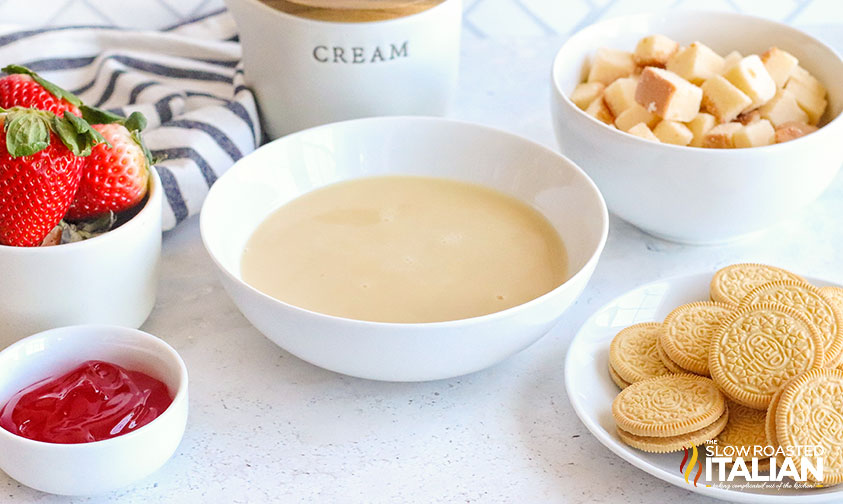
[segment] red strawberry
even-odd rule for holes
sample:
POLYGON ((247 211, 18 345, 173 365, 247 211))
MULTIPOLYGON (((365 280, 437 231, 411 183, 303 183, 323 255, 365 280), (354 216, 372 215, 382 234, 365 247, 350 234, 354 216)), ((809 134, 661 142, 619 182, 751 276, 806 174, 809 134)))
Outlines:
POLYGON ((49 112, 16 107, 3 112, 0 118, 4 134, 0 134, 0 244, 15 246, 37 246, 64 216, 75 195, 82 173, 84 158, 79 156, 88 155, 92 147, 103 139, 85 121, 69 113, 60 118, 49 112))
POLYGON ((0 107, 6 109, 16 106, 50 111, 59 116, 65 111, 69 111, 81 117, 80 109, 81 103, 78 97, 44 79, 24 67, 16 65, 11 65, 1 69, 8 75, 0 79, 0 107))
POLYGON ((140 113, 135 113, 128 119, 120 118, 109 124, 96 124, 92 126, 102 135, 107 142, 94 147, 91 154, 86 160, 79 189, 66 215, 69 220, 76 220, 92 218, 110 211, 117 213, 133 207, 143 200, 148 191, 151 161, 149 153, 144 146, 139 133, 145 125, 145 119, 140 113))

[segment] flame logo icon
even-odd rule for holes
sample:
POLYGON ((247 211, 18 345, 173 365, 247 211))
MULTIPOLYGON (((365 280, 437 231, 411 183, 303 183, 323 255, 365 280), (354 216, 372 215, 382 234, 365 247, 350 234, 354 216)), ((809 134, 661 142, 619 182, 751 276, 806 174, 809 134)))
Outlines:
POLYGON ((699 459, 698 451, 696 446, 693 446, 691 450, 687 448, 684 449, 684 456, 680 464, 680 471, 684 476, 686 483, 690 484, 691 482, 689 479, 695 464, 697 467, 696 475, 693 479, 694 486, 696 487, 702 471, 702 463, 699 459), (690 460, 688 459, 690 454, 690 460))

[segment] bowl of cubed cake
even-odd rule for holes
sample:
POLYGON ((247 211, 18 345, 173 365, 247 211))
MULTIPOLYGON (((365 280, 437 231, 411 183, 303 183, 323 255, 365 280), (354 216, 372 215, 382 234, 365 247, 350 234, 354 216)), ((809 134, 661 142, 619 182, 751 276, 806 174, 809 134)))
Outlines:
POLYGON ((696 244, 726 243, 766 229, 787 218, 795 217, 827 188, 843 164, 843 62, 839 54, 815 38, 789 26, 756 17, 728 13, 679 10, 614 18, 590 26, 573 35, 559 50, 552 68, 552 111, 554 127, 561 151, 581 166, 598 184, 611 211, 649 234, 673 241, 696 244))

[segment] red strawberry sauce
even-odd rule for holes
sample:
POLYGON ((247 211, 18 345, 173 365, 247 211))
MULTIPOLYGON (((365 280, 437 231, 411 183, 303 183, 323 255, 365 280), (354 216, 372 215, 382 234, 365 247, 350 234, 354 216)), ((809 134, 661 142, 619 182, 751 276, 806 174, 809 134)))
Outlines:
POLYGON ((0 427, 12 433, 27 438, 43 442, 67 444, 92 442, 113 438, 133 431, 152 421, 167 409, 173 401, 165 384, 141 372, 127 370, 115 364, 92 360, 57 378, 48 378, 23 389, 13 396, 0 410, 0 427))

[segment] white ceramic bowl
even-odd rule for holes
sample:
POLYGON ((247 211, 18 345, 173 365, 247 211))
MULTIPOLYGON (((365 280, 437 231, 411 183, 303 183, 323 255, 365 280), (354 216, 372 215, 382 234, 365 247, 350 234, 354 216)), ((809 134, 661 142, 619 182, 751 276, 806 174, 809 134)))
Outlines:
POLYGON ((149 198, 140 212, 122 226, 102 235, 85 241, 57 246, 28 248, 0 246, 0 349, 25 336, 54 327, 91 323, 138 327, 146 320, 154 305, 159 272, 161 244, 162 184, 154 169, 149 198))
POLYGON ((556 56, 552 71, 552 107, 553 123, 562 152, 580 165, 595 181, 605 196, 611 211, 647 232, 674 241, 693 243, 715 243, 728 241, 765 228, 783 219, 794 216, 823 192, 837 173, 843 161, 843 61, 833 50, 815 39, 791 27, 763 19, 731 13, 674 10, 654 14, 619 17, 589 26, 568 39, 556 56), (639 39, 652 33, 661 33, 684 44, 699 40, 723 55, 735 49, 744 54, 761 53, 773 45, 790 52, 828 88, 828 110, 824 119, 828 123, 817 132, 787 143, 757 148, 720 150, 677 146, 653 143, 615 129, 592 118, 576 107, 567 96, 582 79, 586 63, 600 46, 632 51, 639 39))
POLYGON ((99 325, 82 325, 49 330, 23 339, 0 352, 0 404, 4 404, 14 394, 40 380, 66 373, 87 360, 101 360, 119 365, 130 370, 143 372, 165 383, 174 398, 172 404, 152 422, 130 433, 103 441, 75 444, 54 444, 27 439, 0 428, 0 469, 24 485, 46 492, 65 495, 85 495, 98 494, 124 487, 153 473, 171 457, 183 437, 188 413, 188 378, 185 364, 173 348, 158 338, 136 329, 99 325))
POLYGON ((322 367, 352 376, 391 381, 420 381, 452 377, 483 369, 525 348, 545 334, 582 291, 593 272, 607 236, 608 216, 602 197, 590 179, 573 163, 551 150, 514 135, 473 124, 433 118, 392 117, 354 120, 310 129, 273 141, 237 162, 211 189, 201 213, 201 232, 205 246, 221 272, 222 283, 242 313, 271 340, 302 359, 322 367), (530 302, 500 312, 474 318, 440 323, 402 324, 368 322, 323 315, 282 303, 252 288, 241 280, 240 265, 244 245, 254 230, 275 208, 318 187, 345 180, 387 174, 439 176, 481 184, 510 194, 534 206, 545 215, 561 235, 568 251, 570 278, 560 287, 530 302))

